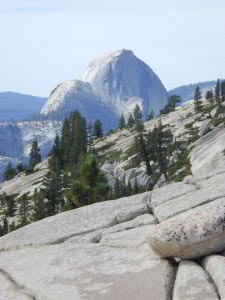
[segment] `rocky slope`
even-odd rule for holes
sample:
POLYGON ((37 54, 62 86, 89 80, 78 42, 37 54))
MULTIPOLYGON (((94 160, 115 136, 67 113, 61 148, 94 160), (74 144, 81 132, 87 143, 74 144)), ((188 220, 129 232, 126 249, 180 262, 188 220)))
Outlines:
POLYGON ((87 70, 81 80, 72 80, 61 83, 53 90, 47 102, 44 106, 41 112, 44 115, 51 115, 64 116, 72 110, 78 109, 90 122, 97 118, 102 120, 108 129, 114 128, 117 124, 118 118, 123 112, 126 117, 131 112, 136 104, 139 104, 143 111, 144 117, 147 117, 148 113, 153 109, 157 115, 167 102, 167 92, 160 80, 152 70, 143 62, 134 55, 132 51, 123 49, 108 53, 98 58, 90 63, 87 70))
POLYGON ((223 137, 225 130, 222 126, 200 138, 191 152, 192 172, 193 176, 186 177, 183 182, 175 182, 149 192, 125 198, 98 203, 54 216, 24 227, 5 236, 0 239, 0 293, 4 299, 33 299, 42 300, 107 299, 176 300, 223 299, 225 295, 224 283, 225 277, 225 228, 224 224, 225 214, 225 161, 221 154, 224 149, 223 137), (201 160, 202 155, 206 158, 201 160))
MULTIPOLYGON (((211 110, 212 120, 206 113, 203 118, 194 113, 192 105, 188 105, 163 117, 162 122, 169 125, 177 138, 190 135, 190 131, 198 134, 190 145, 189 156, 191 166, 190 175, 182 176, 183 180, 162 186, 156 185, 153 191, 119 199, 98 203, 60 214, 26 226, 0 238, 0 295, 5 299, 70 300, 74 299, 107 300, 113 299, 168 300, 190 300, 209 299, 220 300, 225 297, 225 185, 225 130, 223 113, 216 114, 215 109, 211 110)), ((124 130, 98 141, 95 146, 102 154, 103 168, 110 170, 111 178, 132 174, 140 180, 147 181, 146 173, 140 173, 140 166, 123 169, 130 165, 131 149, 134 135, 132 131, 124 130)), ((15 189, 18 193, 31 192, 35 186, 40 187, 40 180, 43 176, 42 172, 46 172, 46 164, 42 163, 34 174, 27 176, 22 175, 2 185, 1 190, 11 194, 15 189)), ((153 128, 157 120, 152 120, 145 124, 147 129, 153 128)))

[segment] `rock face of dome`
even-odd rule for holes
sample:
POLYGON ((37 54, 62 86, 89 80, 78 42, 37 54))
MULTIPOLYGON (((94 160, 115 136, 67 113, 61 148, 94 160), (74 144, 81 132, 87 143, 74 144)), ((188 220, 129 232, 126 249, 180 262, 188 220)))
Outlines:
POLYGON ((166 104, 168 95, 165 88, 155 73, 143 62, 134 55, 132 51, 123 49, 107 53, 91 62, 81 80, 74 80, 66 81, 58 85, 52 92, 47 102, 44 106, 41 112, 44 115, 57 115, 63 117, 72 110, 79 110, 90 122, 97 118, 101 119, 105 123, 106 127, 116 127, 119 116, 123 113, 126 117, 131 112, 137 103, 142 109, 144 117, 147 117, 148 112, 153 110, 157 115, 161 108, 166 104))

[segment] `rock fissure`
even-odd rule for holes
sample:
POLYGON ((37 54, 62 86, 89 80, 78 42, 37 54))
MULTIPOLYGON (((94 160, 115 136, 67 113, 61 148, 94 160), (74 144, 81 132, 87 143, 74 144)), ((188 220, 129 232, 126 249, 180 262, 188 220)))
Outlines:
POLYGON ((16 281, 9 273, 1 268, 0 269, 0 274, 5 277, 5 279, 11 283, 15 289, 16 290, 23 295, 27 297, 27 300, 29 299, 32 300, 38 300, 35 296, 31 294, 31 292, 27 290, 27 288, 22 285, 21 285, 17 282, 16 281))

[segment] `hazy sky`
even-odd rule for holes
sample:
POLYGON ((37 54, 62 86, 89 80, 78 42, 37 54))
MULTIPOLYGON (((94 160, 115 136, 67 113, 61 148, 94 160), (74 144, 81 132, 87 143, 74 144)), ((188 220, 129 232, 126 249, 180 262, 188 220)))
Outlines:
POLYGON ((59 83, 67 79, 79 78, 83 73, 89 61, 104 52, 123 48, 132 49, 137 56, 148 64, 157 74, 168 89, 183 84, 225 77, 225 0, 219 0, 0 0, 0 91, 9 90, 43 96, 48 96, 51 90, 59 83))

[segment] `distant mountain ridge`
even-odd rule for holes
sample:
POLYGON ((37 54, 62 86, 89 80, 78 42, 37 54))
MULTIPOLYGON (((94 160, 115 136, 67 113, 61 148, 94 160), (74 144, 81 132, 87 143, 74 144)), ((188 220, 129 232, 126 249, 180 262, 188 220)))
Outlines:
POLYGON ((0 121, 8 121, 12 120, 19 121, 29 118, 32 114, 39 114, 43 106, 47 99, 47 98, 42 97, 38 97, 24 94, 8 91, 6 92, 0 92, 0 121))
POLYGON ((180 86, 172 89, 168 91, 169 95, 171 95, 175 94, 180 96, 183 103, 184 102, 189 101, 194 99, 194 95, 196 87, 199 86, 202 92, 202 96, 204 97, 207 90, 214 89, 216 85, 216 80, 212 81, 209 81, 201 82, 190 84, 180 86))

